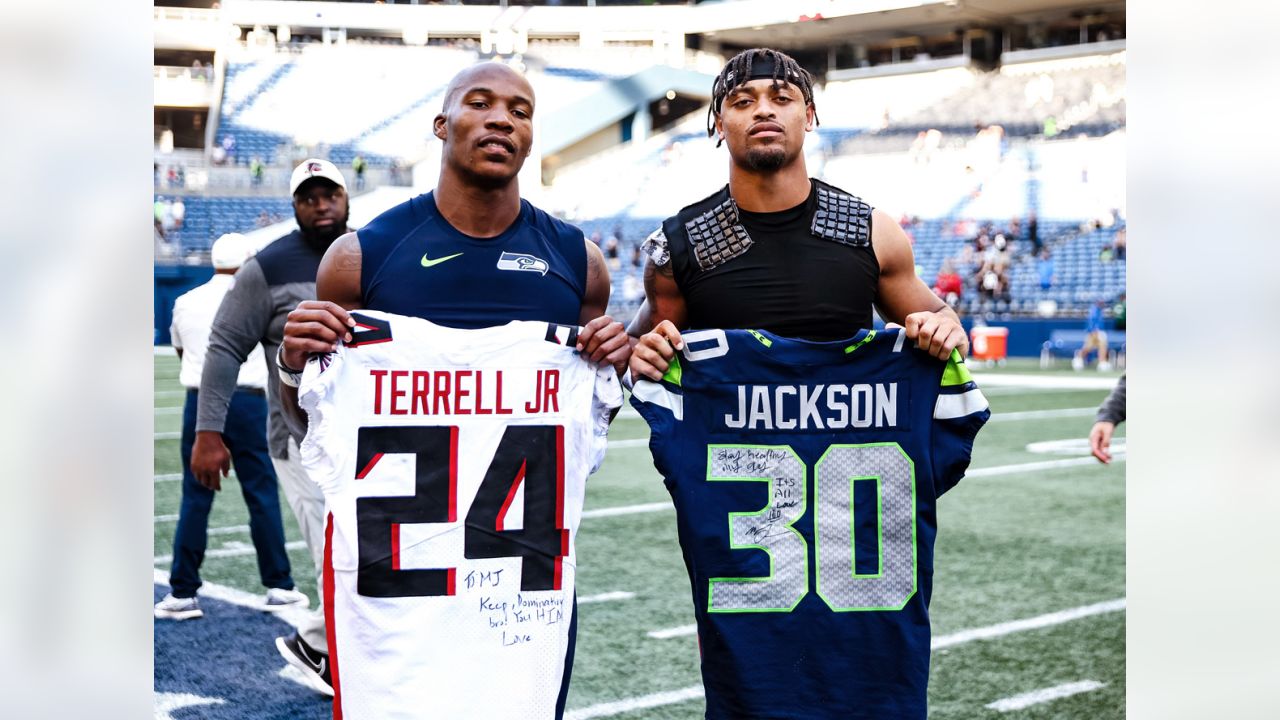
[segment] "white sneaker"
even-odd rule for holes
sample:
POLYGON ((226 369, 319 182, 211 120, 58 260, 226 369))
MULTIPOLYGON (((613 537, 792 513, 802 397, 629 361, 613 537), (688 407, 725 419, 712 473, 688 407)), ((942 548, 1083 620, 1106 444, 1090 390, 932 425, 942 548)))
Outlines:
POLYGON ((293 589, 270 588, 267 592, 263 610, 270 612, 277 612, 291 608, 309 608, 309 599, 305 594, 293 589))
POLYGON ((154 614, 156 618, 180 620, 200 618, 203 614, 196 597, 184 598, 178 598, 168 593, 163 599, 154 605, 154 614))

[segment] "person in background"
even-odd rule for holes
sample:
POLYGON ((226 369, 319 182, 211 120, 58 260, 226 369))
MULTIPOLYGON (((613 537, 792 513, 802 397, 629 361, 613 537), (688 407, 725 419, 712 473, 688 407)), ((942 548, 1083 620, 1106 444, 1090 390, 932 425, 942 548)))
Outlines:
POLYGON ((1098 355, 1097 369, 1101 371, 1109 370, 1111 366, 1109 360, 1107 336, 1104 326, 1104 312, 1105 300, 1098 299, 1089 309, 1085 325, 1085 338, 1082 346, 1073 359, 1072 367, 1076 370, 1082 370, 1085 365, 1085 360, 1090 352, 1096 350, 1098 355))
POLYGON ((1039 253, 1040 260, 1037 264, 1037 271, 1041 290, 1048 290, 1052 288, 1055 276, 1055 263, 1048 248, 1043 248, 1039 253))
MULTIPOLYGON (((344 176, 330 161, 313 158, 302 161, 291 174, 290 186, 297 229, 273 242, 244 264, 214 319, 202 381, 191 467, 201 485, 216 491, 229 468, 230 457, 223 436, 236 370, 259 345, 269 358, 274 357, 283 336, 287 314, 302 300, 314 297, 317 268, 325 252, 336 239, 348 231, 349 209, 344 176)), ((298 447, 304 435, 303 427, 290 425, 280 409, 275 390, 279 377, 273 372, 268 375, 269 447, 276 473, 312 557, 317 576, 323 564, 324 534, 324 501, 320 490, 302 470, 298 447)), ((309 687, 332 697, 324 616, 318 611, 308 616, 292 636, 276 638, 276 647, 285 660, 302 672, 309 687)))
POLYGON ((170 210, 173 220, 175 229, 182 229, 185 216, 185 205, 180 196, 174 199, 170 210))
POLYGON ((1110 448, 1115 427, 1126 420, 1126 376, 1122 375, 1120 379, 1098 410, 1095 423, 1089 434, 1089 441, 1092 455, 1104 464, 1109 464, 1112 459, 1110 448))
POLYGON ((945 259, 937 276, 932 290, 949 305, 954 308, 961 299, 963 291, 963 284, 950 259, 945 259))
POLYGON ((361 154, 357 154, 352 161, 352 167, 355 174, 356 182, 356 190, 359 191, 363 190, 365 186, 365 172, 367 168, 367 162, 361 154))
MULTIPOLYGON (((233 283, 233 275, 253 251, 246 237, 235 233, 223 235, 213 245, 210 253, 215 275, 207 282, 176 298, 170 334, 181 363, 179 381, 187 389, 181 437, 182 475, 182 500, 173 543, 173 561, 169 572, 172 591, 154 606, 154 617, 179 620, 203 617, 196 592, 202 584, 199 575, 207 544, 208 519, 215 497, 214 491, 200 484, 191 469, 199 389, 212 321, 224 297, 233 283)), ((308 605, 308 597, 294 588, 285 542, 275 474, 268 455, 266 432, 267 404, 265 393, 267 367, 261 348, 256 348, 240 366, 223 433, 249 513, 250 535, 256 551, 261 582, 268 588, 262 610, 275 611, 308 605)))

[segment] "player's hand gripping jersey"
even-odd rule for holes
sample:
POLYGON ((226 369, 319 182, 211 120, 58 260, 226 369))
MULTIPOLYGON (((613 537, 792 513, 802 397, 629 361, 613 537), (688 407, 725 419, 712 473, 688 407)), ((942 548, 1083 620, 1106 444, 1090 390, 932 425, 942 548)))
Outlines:
POLYGON ((335 718, 386 720, 409 718, 553 718, 562 714, 574 642, 575 533, 580 521, 586 480, 603 458, 610 412, 622 402, 613 368, 595 369, 573 349, 578 328, 537 322, 515 322, 489 329, 459 330, 388 313, 360 311, 352 342, 308 363, 299 393, 311 423, 300 453, 310 475, 323 489, 329 510, 324 579, 335 718))
POLYGON ((957 354, 945 364, 908 345, 901 331, 864 331, 850 341, 823 343, 790 340, 762 332, 709 330, 682 334, 686 345, 660 383, 637 381, 631 401, 651 425, 651 451, 675 503, 681 545, 692 585, 709 719, 803 718, 925 719, 930 642, 929 613, 937 497, 955 485, 968 465, 973 439, 991 413, 957 354))

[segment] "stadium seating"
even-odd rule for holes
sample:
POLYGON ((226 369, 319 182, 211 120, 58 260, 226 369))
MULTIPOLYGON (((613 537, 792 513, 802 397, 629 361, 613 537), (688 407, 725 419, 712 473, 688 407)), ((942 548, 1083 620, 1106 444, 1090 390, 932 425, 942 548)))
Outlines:
POLYGON ((191 196, 184 197, 185 215, 183 228, 171 231, 166 239, 181 248, 183 254, 207 251, 218 237, 227 232, 244 232, 254 229, 263 211, 279 220, 293 217, 293 208, 289 198, 252 196, 238 197, 210 197, 191 196))

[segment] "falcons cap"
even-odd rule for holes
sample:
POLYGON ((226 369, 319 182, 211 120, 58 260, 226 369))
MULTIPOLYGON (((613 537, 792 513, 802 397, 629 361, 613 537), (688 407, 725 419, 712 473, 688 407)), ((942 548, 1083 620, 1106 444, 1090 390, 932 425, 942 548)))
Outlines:
POLYGON ((290 181, 290 194, 294 194, 303 183, 312 178, 324 178, 346 189, 345 179, 340 170, 332 163, 326 160, 315 158, 310 158, 300 163, 292 173, 290 181))

